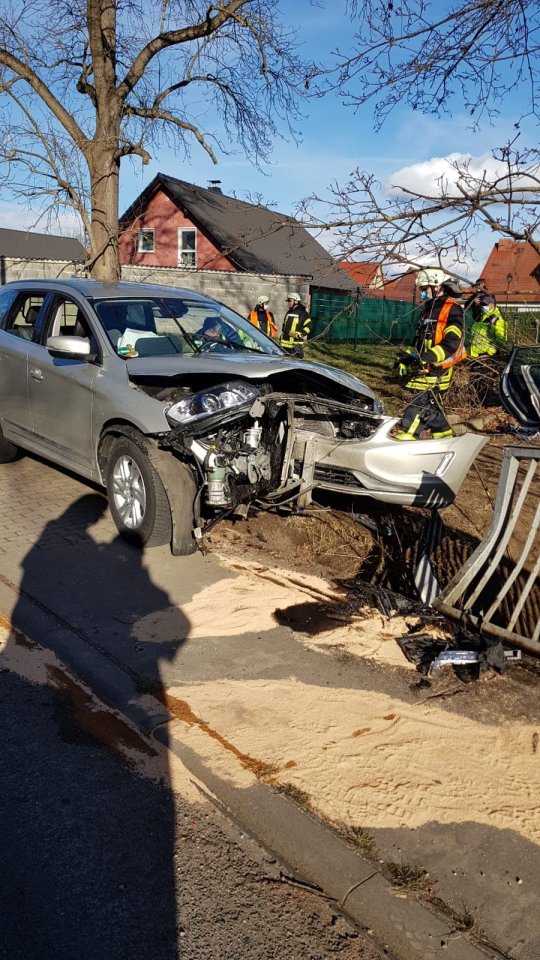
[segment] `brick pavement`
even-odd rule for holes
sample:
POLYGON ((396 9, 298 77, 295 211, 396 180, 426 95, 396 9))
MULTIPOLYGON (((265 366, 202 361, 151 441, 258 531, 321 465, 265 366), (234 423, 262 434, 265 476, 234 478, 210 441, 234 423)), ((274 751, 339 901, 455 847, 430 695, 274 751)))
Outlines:
MULTIPOLYGON (((0 553, 4 554, 19 544, 23 549, 33 546, 40 548, 57 543, 75 544, 87 538, 87 522, 94 519, 85 501, 76 512, 68 510, 90 494, 104 494, 101 487, 77 478, 58 468, 30 455, 24 455, 14 462, 0 466, 0 553), (52 530, 45 529, 54 520, 52 530)), ((109 538, 116 536, 116 530, 108 509, 99 523, 99 538, 109 538)))

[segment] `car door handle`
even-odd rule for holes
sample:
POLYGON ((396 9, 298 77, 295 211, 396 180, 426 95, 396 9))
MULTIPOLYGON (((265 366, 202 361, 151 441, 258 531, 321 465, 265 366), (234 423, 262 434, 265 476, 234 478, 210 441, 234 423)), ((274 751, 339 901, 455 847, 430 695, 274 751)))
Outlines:
POLYGON ((33 368, 31 369, 30 370, 30 374, 33 379, 38 380, 43 380, 44 376, 42 372, 39 368, 33 368))

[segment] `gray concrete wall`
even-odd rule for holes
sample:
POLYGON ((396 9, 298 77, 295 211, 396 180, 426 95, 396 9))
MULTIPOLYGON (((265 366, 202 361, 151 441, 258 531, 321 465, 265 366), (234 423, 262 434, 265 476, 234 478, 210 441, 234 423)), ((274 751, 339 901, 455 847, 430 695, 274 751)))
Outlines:
POLYGON ((53 279, 58 278, 63 279, 74 276, 85 276, 81 264, 70 261, 31 260, 0 257, 0 283, 24 279, 53 279))
MULTIPOLYGON (((178 268, 148 268, 124 264, 122 268, 122 279, 126 280, 182 287, 204 294, 225 304, 246 317, 260 295, 268 296, 269 304, 279 327, 286 312, 286 297, 289 292, 298 292, 303 303, 309 306, 309 282, 303 277, 205 270, 195 271, 178 268)), ((66 279, 70 277, 86 275, 81 265, 73 262, 28 260, 7 258, 0 258, 0 283, 23 279, 66 279)))
POLYGON ((298 292, 306 305, 309 301, 309 283, 305 277, 266 275, 226 271, 204 270, 197 271, 178 268, 148 268, 124 264, 122 268, 122 279, 182 287, 202 293, 223 303, 246 317, 260 295, 268 295, 270 307, 279 323, 286 312, 286 297, 290 291, 298 292))

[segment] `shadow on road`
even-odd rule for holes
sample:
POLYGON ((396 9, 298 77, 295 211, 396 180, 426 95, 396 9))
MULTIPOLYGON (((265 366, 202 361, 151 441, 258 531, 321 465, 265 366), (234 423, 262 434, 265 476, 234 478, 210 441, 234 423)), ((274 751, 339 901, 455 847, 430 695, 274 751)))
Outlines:
MULTIPOLYGON (((3 669, 0 709, 3 747, 0 756, 1 800, 0 886, 1 890, 0 937, 2 955, 13 960, 34 960, 39 957, 61 960, 177 960, 177 928, 174 862, 175 808, 165 752, 152 758, 155 780, 137 774, 137 758, 154 753, 151 743, 109 712, 97 710, 81 686, 49 664, 47 677, 3 669), (129 759, 118 748, 127 746, 129 759)), ((119 648, 131 649, 132 675, 139 639, 133 635, 138 620, 173 607, 167 594, 152 582, 143 566, 144 554, 119 540, 109 543, 97 542, 90 531, 106 510, 106 500, 95 493, 83 497, 48 525, 24 559, 20 596, 12 617, 13 630, 4 651, 12 662, 29 648, 23 632, 46 649, 62 625, 61 617, 48 633, 35 634, 36 610, 47 608, 69 621, 69 611, 76 608, 90 643, 112 653, 111 637, 106 635, 109 609, 116 609, 114 641, 119 648)), ((144 644, 144 675, 159 695, 160 659, 172 657, 189 632, 189 622, 176 608, 167 643, 144 644)), ((85 644, 85 636, 72 635, 70 643, 85 644)))

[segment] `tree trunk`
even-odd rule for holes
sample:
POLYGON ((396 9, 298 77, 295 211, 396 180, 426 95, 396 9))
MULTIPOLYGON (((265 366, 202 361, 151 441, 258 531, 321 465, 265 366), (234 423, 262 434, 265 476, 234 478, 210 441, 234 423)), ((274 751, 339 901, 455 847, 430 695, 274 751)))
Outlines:
POLYGON ((93 279, 114 281, 120 279, 120 270, 118 244, 119 161, 114 155, 116 151, 116 142, 113 147, 104 150, 101 144, 99 150, 95 151, 89 161, 89 168, 91 184, 91 226, 90 249, 91 258, 90 271, 93 279))

